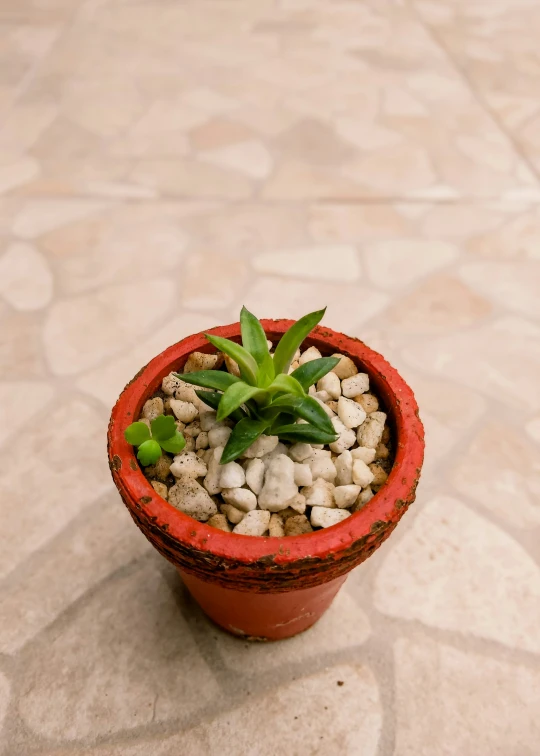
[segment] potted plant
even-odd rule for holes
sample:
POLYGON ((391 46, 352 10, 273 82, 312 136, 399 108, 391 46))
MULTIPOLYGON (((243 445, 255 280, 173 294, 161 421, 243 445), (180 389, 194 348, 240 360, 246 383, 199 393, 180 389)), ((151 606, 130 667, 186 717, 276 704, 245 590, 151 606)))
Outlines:
POLYGON ((189 591, 209 617, 230 633, 253 639, 274 640, 292 636, 310 627, 326 611, 351 569, 369 557, 390 534, 414 498, 423 460, 424 433, 412 391, 385 359, 358 340, 319 326, 324 309, 297 320, 258 320, 243 307, 240 322, 185 338, 155 358, 126 386, 112 412, 108 435, 109 464, 115 483, 134 521, 160 553, 175 565, 189 591))

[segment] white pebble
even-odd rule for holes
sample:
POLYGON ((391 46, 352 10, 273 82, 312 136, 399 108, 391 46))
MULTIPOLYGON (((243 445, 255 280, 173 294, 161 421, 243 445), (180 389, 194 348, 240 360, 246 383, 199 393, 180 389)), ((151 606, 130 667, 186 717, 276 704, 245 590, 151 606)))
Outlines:
POLYGON ((144 405, 142 411, 142 417, 151 421, 164 413, 164 407, 163 400, 159 397, 147 400, 144 405))
POLYGON ((239 524, 233 529, 233 533, 244 535, 261 536, 268 530, 270 519, 270 511, 254 510, 247 513, 239 524))
POLYGON ((306 443, 299 442, 294 444, 290 447, 288 451, 289 455, 293 461, 300 463, 308 459, 312 456, 313 449, 310 445, 306 443))
POLYGON ((225 426, 221 427, 213 427, 208 433, 208 439, 210 447, 225 446, 232 432, 232 428, 225 426))
POLYGON ((351 399, 341 396, 338 401, 338 408, 337 410, 338 416, 345 426, 350 429, 355 428, 362 424, 366 418, 366 413, 361 405, 351 399))
POLYGON ((300 366, 310 361, 321 358, 322 356, 320 352, 316 347, 312 346, 303 352, 298 359, 300 366))
POLYGON ((198 457, 193 451, 184 452, 175 456, 170 468, 170 472, 177 478, 184 477, 189 477, 194 478, 204 476, 207 474, 207 466, 203 460, 198 457))
POLYGON ((317 382, 317 392, 326 391, 331 398, 337 400, 341 395, 341 383, 336 373, 331 371, 325 375, 317 382))
POLYGON ((163 378, 162 383, 162 388, 163 392, 169 396, 173 396, 176 390, 183 382, 182 380, 175 376, 173 372, 163 378))
POLYGON ((254 458, 248 462, 245 468, 246 482, 250 489, 257 495, 259 494, 262 489, 265 470, 265 463, 259 458, 254 458))
POLYGON ((344 450, 337 458, 334 463, 337 471, 335 482, 337 486, 342 486, 352 484, 353 480, 352 478, 353 456, 349 450, 344 450))
POLYGON ((206 461, 208 469, 207 474, 204 479, 203 484, 209 494, 215 495, 221 491, 220 481, 221 471, 220 459, 223 451, 223 447, 216 447, 218 448, 208 450, 206 461))
POLYGON ((229 489, 223 489, 221 494, 225 502, 244 512, 248 512, 255 509, 257 506, 257 498, 253 492, 246 488, 231 488, 229 489))
POLYGON ((201 410, 199 420, 202 431, 208 432, 215 426, 217 422, 216 418, 217 414, 214 410, 201 410))
POLYGON ((361 490, 361 486, 352 484, 350 485, 337 486, 334 490, 334 497, 337 508, 347 508, 353 505, 357 498, 361 490))
POLYGON ((238 524, 244 517, 246 513, 229 504, 222 504, 220 508, 223 513, 224 513, 230 522, 234 524, 238 524))
POLYGON ((315 481, 320 478, 332 482, 336 479, 337 471, 335 465, 330 456, 314 456, 309 462, 312 474, 312 479, 315 481))
POLYGON ((342 395, 348 398, 352 398, 369 390, 369 375, 366 373, 357 373, 357 374, 343 380, 341 384, 342 395))
POLYGON ((196 439, 196 450, 206 450, 209 445, 208 432, 201 431, 196 439))
POLYGON ((315 481, 313 485, 302 489, 302 494, 306 497, 306 506, 313 506, 333 508, 335 504, 333 493, 334 489, 334 485, 322 478, 320 478, 315 481))
POLYGON ((330 395, 326 390, 322 390, 320 391, 316 391, 313 395, 314 397, 323 402, 326 403, 331 399, 330 395))
POLYGON ((329 405, 321 400, 314 394, 313 397, 319 404, 323 409, 327 415, 331 418, 335 416, 334 412, 329 405))
POLYGON ((259 458, 273 451, 279 442, 278 436, 272 436, 262 435, 252 444, 246 450, 242 456, 245 458, 259 458))
POLYGON ((206 521, 212 516, 217 513, 217 506, 207 492, 194 478, 182 477, 178 481, 169 491, 168 501, 176 508, 188 515, 199 521, 206 521))
POLYGON ((170 399, 170 405, 172 410, 177 419, 185 423, 189 423, 195 419, 199 413, 197 408, 193 403, 175 399, 170 399))
POLYGON ((204 370, 211 370, 215 368, 219 359, 219 355, 215 354, 207 354, 200 352, 193 352, 188 358, 183 370, 184 373, 194 372, 204 370))
POLYGON ((353 463, 353 482, 363 488, 367 486, 372 482, 374 475, 367 465, 360 459, 356 459, 353 463))
POLYGON ((375 448, 365 447, 361 446, 351 450, 351 454, 354 459, 360 459, 368 465, 374 461, 376 452, 375 448))
POLYGON ((259 496, 259 506, 263 509, 273 512, 277 512, 286 508, 288 500, 298 493, 298 488, 294 481, 294 463, 287 455, 281 454, 270 461, 266 470, 263 487, 259 496))
POLYGON ((294 482, 299 486, 308 486, 312 484, 313 480, 313 476, 311 468, 309 464, 295 463, 294 482))
POLYGON ((221 472, 219 482, 220 488, 238 488, 244 485, 245 481, 245 472, 241 465, 233 461, 221 466, 221 472))
POLYGON ((359 445, 376 449, 381 440, 384 428, 386 417, 385 413, 379 412, 372 412, 367 418, 362 425, 358 428, 357 437, 358 443, 359 445))
POLYGON ((369 486, 360 492, 354 507, 354 511, 357 511, 363 507, 368 502, 373 498, 374 494, 373 490, 369 486))
POLYGON ((287 506, 294 510, 300 514, 304 513, 306 509, 306 498, 302 493, 298 493, 287 502, 287 506))
POLYGON ((345 450, 353 446, 356 440, 356 434, 354 430, 347 428, 337 416, 330 419, 338 436, 339 436, 337 440, 329 445, 330 450, 337 454, 341 454, 345 450))
POLYGON ((338 358, 340 358, 340 362, 333 368, 333 372, 338 376, 340 380, 346 379, 358 373, 358 370, 355 364, 350 358, 339 353, 336 353, 331 356, 338 358))
POLYGON ((314 506, 311 511, 311 516, 310 520, 312 526, 326 528, 341 522, 351 515, 346 509, 329 509, 325 507, 314 506))
POLYGON ((269 462, 273 459, 279 455, 283 454, 287 455, 288 451, 288 447, 282 442, 278 442, 278 443, 272 451, 264 455, 260 458, 266 466, 264 467, 268 467, 269 462))
POLYGON ((185 382, 186 381, 181 381, 175 392, 175 398, 180 400, 193 403, 195 406, 200 407, 200 401, 195 392, 196 390, 194 386, 185 382))

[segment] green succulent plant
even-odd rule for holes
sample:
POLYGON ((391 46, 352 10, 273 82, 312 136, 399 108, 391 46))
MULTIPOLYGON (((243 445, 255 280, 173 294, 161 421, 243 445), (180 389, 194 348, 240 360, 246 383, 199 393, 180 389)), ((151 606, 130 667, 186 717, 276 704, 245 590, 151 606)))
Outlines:
POLYGON ((138 447, 137 457, 143 466, 155 464, 161 455, 162 450, 174 454, 180 453, 185 446, 185 440, 183 436, 177 429, 173 416, 160 415, 151 421, 151 431, 143 421, 134 422, 127 427, 124 433, 125 438, 128 443, 138 447))
POLYGON ((334 442, 337 437, 333 425, 323 408, 308 392, 309 387, 330 371, 339 362, 339 358, 327 357, 307 362, 288 374, 295 353, 309 333, 322 319, 326 308, 306 315, 297 321, 281 338, 272 357, 269 352, 266 334, 259 320, 243 306, 240 317, 242 345, 222 337, 205 334, 210 343, 238 363, 240 378, 222 370, 206 370, 176 375, 183 381, 210 390, 195 392, 204 403, 217 410, 218 422, 230 416, 236 423, 222 454, 221 465, 238 458, 261 434, 276 435, 284 441, 323 444, 334 442))

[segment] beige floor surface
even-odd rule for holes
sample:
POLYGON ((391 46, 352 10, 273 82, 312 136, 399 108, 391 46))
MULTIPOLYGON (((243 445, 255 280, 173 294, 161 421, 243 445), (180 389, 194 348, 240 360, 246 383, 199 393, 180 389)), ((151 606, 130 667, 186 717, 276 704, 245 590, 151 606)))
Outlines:
POLYGON ((0 645, 0 740, 7 756, 540 756, 540 2, 529 0, 0 0, 0 645), (351 577, 338 601, 320 624, 302 638, 272 646, 248 645, 215 631, 188 599, 170 566, 155 555, 129 519, 110 480, 105 457, 105 429, 111 405, 128 379, 152 356, 189 333, 236 319, 242 302, 261 316, 297 316, 327 303, 326 324, 362 339, 385 354, 415 388, 427 432, 427 458, 418 499, 388 543, 351 577))

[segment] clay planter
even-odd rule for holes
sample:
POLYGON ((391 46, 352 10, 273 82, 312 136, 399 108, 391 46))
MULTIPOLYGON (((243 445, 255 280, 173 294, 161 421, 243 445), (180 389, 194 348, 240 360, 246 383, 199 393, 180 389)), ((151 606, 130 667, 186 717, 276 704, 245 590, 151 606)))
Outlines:
MULTIPOLYGON (((141 370, 124 390, 112 412, 108 435, 109 462, 114 481, 134 521, 159 552, 176 566, 187 588, 208 616, 224 629, 234 634, 260 640, 277 640, 298 634, 313 625, 327 609, 351 570, 370 556, 390 534, 414 499, 423 460, 424 434, 413 393, 396 371, 378 354, 359 341, 318 326, 303 345, 315 345, 324 356, 337 352, 350 356, 362 371, 368 372, 375 391, 384 404, 397 442, 395 462, 387 482, 363 509, 335 526, 307 534, 282 538, 235 535, 218 530, 185 515, 157 495, 140 470, 133 448, 123 438, 124 429, 138 417, 144 403, 161 385, 162 379, 173 370, 180 371, 192 351, 214 352, 202 333, 193 335, 170 347, 141 370)), ((275 342, 293 323, 287 320, 262 320, 268 338, 275 342)), ((213 329, 211 333, 240 341, 240 325, 236 324, 213 329)))

